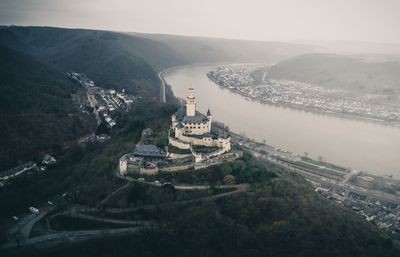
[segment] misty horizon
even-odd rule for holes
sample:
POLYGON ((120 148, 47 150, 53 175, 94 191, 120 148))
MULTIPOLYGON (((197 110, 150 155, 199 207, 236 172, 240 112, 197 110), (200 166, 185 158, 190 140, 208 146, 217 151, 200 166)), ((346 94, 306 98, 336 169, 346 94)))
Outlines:
POLYGON ((400 18, 396 13, 400 6, 400 2, 389 0, 383 6, 380 1, 362 1, 358 0, 334 2, 310 0, 300 2, 294 1, 264 1, 252 0, 247 3, 241 2, 232 3, 224 0, 216 2, 208 1, 203 2, 174 0, 161 2, 153 1, 146 2, 118 0, 111 4, 107 1, 87 1, 80 3, 74 0, 70 1, 55 1, 42 0, 33 2, 22 0, 11 1, 5 0, 0 5, 0 24, 23 26, 42 26, 107 30, 114 31, 218 38, 259 41, 301 42, 306 41, 375 43, 400 44, 400 35, 396 33, 400 18))

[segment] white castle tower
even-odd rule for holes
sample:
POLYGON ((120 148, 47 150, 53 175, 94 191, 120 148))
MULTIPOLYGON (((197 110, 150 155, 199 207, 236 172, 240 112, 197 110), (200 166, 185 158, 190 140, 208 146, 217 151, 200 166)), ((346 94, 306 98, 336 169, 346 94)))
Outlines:
POLYGON ((193 88, 189 88, 188 90, 188 94, 186 100, 186 116, 195 116, 196 114, 196 103, 194 94, 194 90, 193 88))

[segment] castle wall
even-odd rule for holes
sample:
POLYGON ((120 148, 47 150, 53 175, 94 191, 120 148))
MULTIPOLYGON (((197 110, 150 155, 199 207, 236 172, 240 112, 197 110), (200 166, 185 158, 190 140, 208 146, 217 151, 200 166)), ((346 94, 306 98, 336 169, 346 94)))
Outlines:
POLYGON ((140 175, 154 175, 158 174, 159 169, 157 167, 155 168, 151 168, 151 169, 140 167, 139 172, 140 175))
POLYGON ((174 165, 162 167, 159 168, 160 171, 168 172, 172 172, 176 171, 185 170, 192 168, 193 168, 193 163, 189 163, 191 164, 178 165, 174 165))
POLYGON ((207 154, 201 153, 197 153, 191 148, 193 156, 195 157, 195 161, 196 163, 201 162, 205 160, 210 159, 214 157, 219 156, 229 151, 229 150, 225 148, 221 148, 217 150, 207 154))
MULTIPOLYGON (((215 146, 226 150, 229 151, 231 147, 230 146, 230 139, 221 139, 223 138, 216 139, 208 138, 210 137, 198 138, 194 137, 186 136, 180 133, 176 133, 176 137, 181 141, 191 143, 195 145, 201 145, 211 147, 215 146)), ((186 148, 184 149, 188 149, 190 148, 186 148)))
POLYGON ((175 160, 187 158, 192 156, 192 154, 183 154, 169 153, 168 158, 175 160))
POLYGON ((169 137, 169 144, 178 148, 183 149, 190 149, 190 143, 184 142, 183 142, 172 137, 169 137))

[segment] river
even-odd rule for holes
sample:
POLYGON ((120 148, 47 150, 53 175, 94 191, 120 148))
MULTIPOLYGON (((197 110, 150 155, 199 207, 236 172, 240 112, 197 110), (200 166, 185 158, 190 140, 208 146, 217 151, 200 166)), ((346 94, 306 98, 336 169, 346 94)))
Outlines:
POLYGON ((267 144, 301 154, 307 151, 314 159, 321 155, 326 161, 368 172, 377 175, 393 174, 395 178, 400 178, 400 127, 391 126, 381 123, 316 113, 264 104, 248 99, 227 89, 221 88, 209 79, 206 74, 216 66, 194 65, 181 67, 170 70, 164 74, 165 81, 171 85, 174 93, 178 97, 185 98, 188 87, 194 87, 198 110, 205 113, 210 106, 213 119, 225 123, 233 131, 237 133, 244 133, 248 137, 260 142, 265 139, 267 144))

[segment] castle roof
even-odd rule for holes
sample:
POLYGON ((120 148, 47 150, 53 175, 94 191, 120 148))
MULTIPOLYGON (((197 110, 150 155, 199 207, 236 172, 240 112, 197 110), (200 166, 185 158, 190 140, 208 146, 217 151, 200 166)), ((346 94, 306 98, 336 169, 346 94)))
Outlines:
POLYGON ((149 135, 153 134, 153 130, 149 128, 147 128, 142 131, 142 135, 149 135))
POLYGON ((154 145, 137 145, 134 151, 133 150, 133 155, 137 156, 146 157, 163 157, 161 150, 161 149, 154 145))
POLYGON ((179 120, 183 119, 183 118, 186 114, 186 108, 185 106, 181 106, 175 113, 176 118, 179 120))
POLYGON ((208 121, 208 118, 204 115, 201 113, 197 111, 195 112, 195 116, 186 116, 186 106, 181 106, 175 114, 175 116, 177 120, 182 122, 183 123, 203 123, 208 121))
POLYGON ((206 118, 203 114, 199 114, 199 116, 196 112, 196 116, 186 116, 182 119, 182 123, 206 123, 208 121, 207 116, 206 118))

